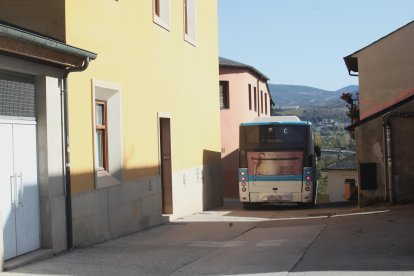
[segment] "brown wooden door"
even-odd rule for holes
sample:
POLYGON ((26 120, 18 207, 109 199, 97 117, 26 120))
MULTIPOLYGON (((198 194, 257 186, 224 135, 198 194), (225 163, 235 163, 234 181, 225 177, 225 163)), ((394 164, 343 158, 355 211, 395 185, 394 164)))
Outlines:
POLYGON ((170 118, 160 118, 160 130, 161 152, 161 170, 162 192, 162 212, 165 214, 172 214, 173 212, 172 184, 172 177, 171 154, 171 141, 170 122, 170 118))

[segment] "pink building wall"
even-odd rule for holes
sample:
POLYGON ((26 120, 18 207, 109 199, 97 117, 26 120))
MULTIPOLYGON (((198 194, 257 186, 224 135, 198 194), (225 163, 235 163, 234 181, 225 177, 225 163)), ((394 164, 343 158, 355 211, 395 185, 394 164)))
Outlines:
POLYGON ((238 174, 239 158, 238 154, 239 140, 239 123, 251 121, 255 118, 260 117, 269 117, 271 112, 271 98, 267 86, 266 81, 261 78, 248 69, 225 67, 220 66, 220 81, 228 81, 229 87, 229 109, 221 109, 221 131, 222 153, 221 152, 223 171, 223 196, 226 198, 239 198, 238 183, 238 174), (251 101, 252 107, 249 111, 249 83, 251 86, 251 101), (254 88, 256 88, 256 100, 257 110, 254 109, 254 88), (263 94, 263 113, 261 109, 261 90, 263 94), (265 106, 265 99, 267 96, 267 109, 265 106))

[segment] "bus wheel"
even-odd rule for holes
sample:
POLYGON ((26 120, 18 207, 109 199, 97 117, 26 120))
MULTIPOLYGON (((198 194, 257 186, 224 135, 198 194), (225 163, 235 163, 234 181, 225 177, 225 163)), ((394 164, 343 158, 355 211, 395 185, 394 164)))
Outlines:
POLYGON ((261 203, 251 202, 243 202, 243 208, 247 210, 251 209, 255 209, 259 208, 260 204, 261 203))

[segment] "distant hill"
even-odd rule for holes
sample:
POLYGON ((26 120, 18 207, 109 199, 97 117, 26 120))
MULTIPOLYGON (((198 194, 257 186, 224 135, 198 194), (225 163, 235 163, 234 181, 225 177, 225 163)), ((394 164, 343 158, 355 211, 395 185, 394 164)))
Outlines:
POLYGON ((313 87, 296 85, 274 84, 269 84, 270 92, 274 101, 278 107, 293 107, 298 106, 302 107, 315 106, 344 106, 344 102, 340 98, 341 94, 345 92, 357 92, 360 88, 356 85, 352 85, 344 87, 335 91, 329 91, 313 87))

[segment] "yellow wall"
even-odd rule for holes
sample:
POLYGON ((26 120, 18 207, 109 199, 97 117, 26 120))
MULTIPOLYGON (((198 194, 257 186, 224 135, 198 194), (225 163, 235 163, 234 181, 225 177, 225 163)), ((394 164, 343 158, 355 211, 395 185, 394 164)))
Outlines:
POLYGON ((69 89, 70 93, 69 108, 70 116, 71 168, 73 193, 94 189, 93 164, 93 136, 91 78, 121 85, 124 171, 124 180, 130 180, 159 174, 158 125, 156 112, 166 112, 171 114, 172 149, 172 159, 173 171, 203 164, 203 149, 220 153, 220 121, 218 83, 218 56, 217 5, 216 1, 197 1, 197 47, 184 41, 183 24, 183 2, 175 0, 171 0, 171 31, 167 31, 153 22, 153 12, 152 1, 132 1, 72 0, 66 2, 66 40, 68 44, 96 52, 98 57, 84 73, 72 73, 69 77, 69 89))
POLYGON ((65 22, 64 18, 65 12, 64 8, 65 6, 65 0, 0 0, 0 19, 27 29, 38 32, 51 37, 64 41, 65 39, 65 22))

